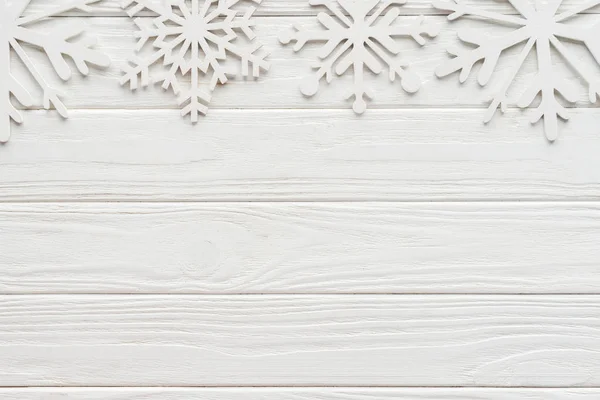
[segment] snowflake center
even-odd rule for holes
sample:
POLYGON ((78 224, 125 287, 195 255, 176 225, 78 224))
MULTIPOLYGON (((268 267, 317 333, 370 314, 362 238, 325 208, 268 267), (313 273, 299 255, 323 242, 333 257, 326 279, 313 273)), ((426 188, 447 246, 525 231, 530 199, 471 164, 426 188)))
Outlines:
POLYGON ((370 26, 366 21, 362 20, 358 20, 353 23, 349 29, 349 40, 356 44, 360 44, 366 42, 370 36, 369 28, 370 26))
MULTIPOLYGON (((123 2, 123 8, 128 9, 128 14, 133 17, 146 8, 160 15, 154 18, 154 27, 148 30, 145 26, 139 26, 142 33, 139 42, 142 46, 149 41, 153 42, 153 53, 147 57, 141 56, 127 66, 121 79, 122 84, 129 83, 131 89, 136 90, 138 85, 149 86, 151 79, 150 67, 162 64, 166 71, 158 81, 162 83, 162 87, 178 96, 182 116, 190 115, 192 122, 197 122, 200 115, 206 115, 213 93, 219 84, 228 83, 228 76, 238 76, 258 78, 261 71, 269 70, 269 65, 259 43, 254 41, 254 30, 252 20, 254 9, 249 9, 242 13, 234 7, 239 0, 169 0, 170 7, 156 7, 152 4, 163 2, 156 0, 128 0, 123 2), (239 60, 240 69, 232 68, 231 58, 239 60), (239 42, 235 39, 242 38, 239 42)), ((262 0, 254 0, 256 4, 262 0)))
POLYGON ((554 14, 550 15, 547 12, 539 11, 532 16, 528 19, 528 25, 535 34, 538 39, 549 39, 556 31, 555 27, 556 25, 555 18, 554 14))
POLYGON ((186 22, 183 26, 184 32, 185 37, 191 41, 198 42, 206 38, 207 34, 209 30, 204 15, 198 14, 193 15, 186 19, 186 22))

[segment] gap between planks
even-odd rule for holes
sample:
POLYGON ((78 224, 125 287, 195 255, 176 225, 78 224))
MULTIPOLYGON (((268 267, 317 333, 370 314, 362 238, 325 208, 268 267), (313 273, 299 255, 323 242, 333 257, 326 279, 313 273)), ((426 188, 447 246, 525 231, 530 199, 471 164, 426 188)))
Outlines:
POLYGON ((594 200, 583 197, 579 199, 555 199, 551 198, 542 200, 533 198, 520 198, 516 200, 504 198, 492 199, 471 198, 459 199, 443 199, 439 198, 425 199, 399 199, 395 200, 383 199, 375 199, 369 200, 346 198, 336 199, 320 198, 308 199, 295 199, 291 198, 267 200, 233 200, 228 198, 199 200, 191 199, 158 199, 154 200, 122 199, 80 199, 76 200, 72 198, 64 199, 45 199, 0 200, 0 204, 67 204, 81 204, 92 205, 115 204, 141 205, 182 204, 190 205, 199 204, 258 205, 281 204, 322 204, 327 205, 360 204, 367 205, 372 204, 383 205, 406 204, 420 205, 435 204, 441 205, 446 204, 452 204, 471 203, 481 205, 501 205, 526 203, 530 205, 550 205, 563 204, 592 205, 599 204, 600 200, 594 200))
POLYGON ((164 389, 182 391, 189 391, 198 389, 225 390, 247 389, 250 390, 258 389, 263 390, 289 390, 293 389, 318 390, 326 389, 339 390, 349 389, 354 390, 365 390, 398 389, 464 389, 468 390, 485 389, 495 389, 505 391, 516 389, 526 389, 531 390, 544 389, 560 390, 577 389, 587 391, 595 391, 600 390, 600 386, 596 387, 592 386, 579 387, 575 386, 565 386, 561 387, 553 386, 532 385, 524 386, 496 386, 438 385, 425 386, 419 385, 372 385, 366 386, 362 385, 345 385, 341 386, 325 385, 220 385, 216 386, 208 385, 138 385, 132 386, 122 385, 116 386, 110 385, 96 386, 69 385, 53 386, 0 386, 0 394, 4 391, 12 390, 25 392, 30 391, 59 391, 64 389, 69 390, 93 390, 109 391, 123 389, 130 391, 154 389, 159 390, 164 389))
POLYGON ((600 394, 600 388, 575 389, 567 387, 554 388, 538 387, 516 387, 512 388, 496 387, 464 387, 456 386, 450 387, 428 386, 399 387, 395 386, 369 387, 300 386, 280 387, 246 387, 236 386, 211 388, 202 386, 186 387, 163 386, 133 387, 54 387, 40 388, 36 387, 22 388, 16 387, 0 388, 0 395, 5 400, 47 400, 49 395, 54 400, 58 395, 60 399, 95 400, 138 400, 142 398, 146 400, 169 400, 220 399, 231 400, 235 398, 246 400, 273 400, 358 399, 448 400, 505 400, 509 398, 513 400, 596 400, 600 394))
POLYGON ((326 292, 279 292, 273 291, 261 293, 255 292, 203 292, 199 293, 193 292, 112 292, 108 293, 84 292, 72 291, 68 293, 52 292, 38 293, 40 292, 4 293, 0 292, 0 297, 40 297, 44 296, 48 297, 91 296, 133 296, 137 297, 152 296, 195 297, 203 297, 222 296, 231 297, 242 296, 246 297, 253 296, 280 296, 313 297, 318 296, 325 297, 366 296, 374 297, 383 296, 422 296, 426 297, 443 296, 478 296, 487 297, 500 296, 528 297, 551 296, 584 296, 589 297, 600 296, 600 292, 596 293, 588 293, 539 292, 535 293, 511 292, 435 292, 431 293, 415 292, 340 292, 336 293, 326 292))

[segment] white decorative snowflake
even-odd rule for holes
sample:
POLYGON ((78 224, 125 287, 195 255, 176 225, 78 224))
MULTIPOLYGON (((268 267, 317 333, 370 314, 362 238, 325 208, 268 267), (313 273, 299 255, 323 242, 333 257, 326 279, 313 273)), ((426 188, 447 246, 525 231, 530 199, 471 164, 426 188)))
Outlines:
POLYGON ((536 48, 538 69, 535 77, 516 105, 521 108, 527 108, 534 102, 537 96, 541 95, 541 101, 532 119, 532 123, 536 123, 543 117, 546 137, 551 141, 557 140, 558 132, 558 118, 568 119, 568 114, 557 98, 558 93, 571 104, 577 100, 576 89, 557 74, 551 53, 554 48, 588 85, 590 102, 594 104, 600 91, 600 82, 594 78, 588 67, 581 64, 566 45, 569 41, 582 43, 600 65, 600 26, 584 27, 575 23, 571 24, 565 23, 571 18, 600 4, 600 0, 588 1, 567 11, 559 12, 562 0, 537 1, 523 0, 507 0, 518 14, 508 15, 488 11, 476 6, 469 6, 458 0, 435 1, 434 6, 439 9, 450 11, 449 20, 455 20, 464 16, 477 17, 489 22, 514 27, 514 29, 500 36, 488 36, 481 30, 466 30, 459 32, 459 38, 462 42, 475 46, 471 49, 451 51, 454 58, 437 69, 436 73, 440 78, 460 70, 461 84, 468 78, 474 65, 483 60, 483 65, 477 79, 482 86, 489 83, 502 52, 514 46, 525 43, 516 63, 513 67, 509 77, 492 99, 491 104, 484 119, 486 123, 490 121, 499 107, 503 113, 508 107, 507 93, 522 67, 529 54, 536 48))
MULTIPOLYGON (((134 20, 139 29, 137 50, 140 51, 148 41, 152 39, 153 53, 147 59, 135 58, 127 69, 121 80, 122 85, 129 82, 132 90, 136 89, 140 80, 142 86, 147 86, 150 81, 149 67, 162 60, 163 66, 169 66, 168 72, 155 81, 162 82, 162 87, 166 90, 170 88, 178 96, 183 116, 190 114, 192 122, 197 122, 199 114, 207 114, 212 92, 218 83, 225 84, 229 75, 237 75, 237 71, 223 64, 231 54, 241 60, 241 75, 247 77, 251 66, 253 78, 257 78, 261 70, 269 70, 269 64, 265 61, 266 55, 258 53, 261 45, 254 42, 249 45, 237 42, 242 36, 251 41, 255 38, 251 18, 256 9, 250 7, 242 16, 233 8, 240 0, 170 0, 165 7, 155 7, 152 0, 125 0, 122 5, 132 17, 145 9, 155 12, 158 16, 152 19, 152 23, 149 27, 140 19, 134 20), (180 78, 187 75, 191 76, 190 88, 182 91, 180 78), (199 80, 203 75, 209 78, 208 88, 202 87, 199 80)), ((258 4, 263 0, 251 0, 258 4)))
POLYGON ((389 79, 393 82, 397 75, 401 80, 402 88, 411 94, 419 90, 421 83, 417 75, 405 69, 406 64, 397 59, 401 49, 394 37, 410 37, 421 46, 425 44, 424 34, 434 38, 437 34, 437 27, 425 25, 423 17, 419 17, 409 26, 393 25, 400 13, 398 5, 406 4, 406 0, 310 0, 309 5, 326 7, 333 16, 321 11, 317 17, 319 22, 325 29, 313 30, 296 27, 294 32, 281 34, 280 41, 285 44, 295 41, 294 51, 299 51, 309 42, 327 42, 322 46, 319 56, 320 60, 315 63, 316 74, 307 78, 300 88, 302 93, 307 96, 313 96, 318 92, 320 82, 324 77, 329 84, 332 80, 334 70, 337 75, 342 75, 352 66, 354 81, 347 98, 354 98, 353 109, 358 115, 366 111, 367 105, 365 98, 372 99, 373 95, 364 83, 365 68, 376 74, 382 73, 384 63, 389 73, 389 79))
POLYGON ((57 16, 67 11, 76 9, 86 12, 91 11, 90 4, 95 3, 102 0, 74 0, 63 6, 57 6, 43 13, 26 16, 21 16, 32 0, 0 0, 0 52, 3 57, 0 61, 0 88, 7 96, 0 107, 0 112, 8 117, 0 129, 0 142, 7 142, 10 136, 10 118, 18 123, 23 123, 23 117, 10 101, 10 95, 14 96, 21 104, 27 107, 33 104, 32 96, 25 88, 10 72, 10 49, 12 48, 19 60, 23 63, 43 92, 43 105, 47 110, 53 105, 62 117, 67 117, 67 110, 60 98, 61 93, 50 85, 44 78, 28 54, 25 50, 24 44, 40 48, 46 53, 57 75, 65 81, 69 79, 72 71, 66 59, 70 57, 81 74, 88 75, 88 63, 106 68, 110 63, 110 58, 92 49, 94 41, 86 37, 79 40, 73 40, 82 34, 85 28, 85 23, 81 22, 72 24, 63 28, 52 29, 48 32, 32 29, 32 25, 50 17, 57 16))

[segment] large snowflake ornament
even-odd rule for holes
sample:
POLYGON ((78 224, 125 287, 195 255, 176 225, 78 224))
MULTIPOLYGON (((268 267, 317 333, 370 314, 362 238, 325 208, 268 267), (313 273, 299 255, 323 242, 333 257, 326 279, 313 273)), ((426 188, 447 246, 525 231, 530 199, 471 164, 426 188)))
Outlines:
POLYGON ((488 84, 504 51, 519 44, 524 45, 516 62, 512 67, 509 76, 491 100, 491 104, 484 118, 486 123, 492 119, 499 107, 503 113, 508 108, 507 93, 521 70, 525 61, 534 48, 537 56, 537 74, 516 104, 519 108, 526 108, 532 105, 539 95, 540 101, 531 120, 535 124, 543 118, 546 137, 551 141, 556 140, 558 135, 558 118, 568 119, 568 112, 559 100, 558 95, 572 104, 578 99, 576 89, 557 73, 556 64, 553 59, 553 48, 572 67, 577 74, 588 85, 590 102, 595 103, 600 92, 600 83, 594 76, 590 68, 577 59, 567 44, 574 42, 584 45, 599 65, 600 63, 600 25, 589 27, 567 22, 575 16, 600 4, 600 0, 588 1, 567 11, 559 12, 562 0, 507 0, 518 14, 508 15, 487 11, 480 7, 467 5, 460 0, 444 0, 433 3, 436 8, 451 12, 448 19, 455 20, 465 16, 476 17, 495 24, 507 25, 515 28, 502 35, 489 36, 480 30, 467 29, 459 32, 459 39, 473 48, 449 51, 454 57, 436 70, 437 77, 444 77, 460 70, 460 82, 465 82, 476 62, 483 62, 478 78, 479 84, 483 86, 488 84))
POLYGON ((106 68, 110 63, 110 59, 105 55, 92 49, 94 42, 90 37, 80 37, 85 28, 85 23, 81 21, 59 28, 52 28, 47 32, 36 30, 33 26, 40 21, 59 15, 71 10, 91 11, 90 5, 102 0, 73 0, 64 5, 51 8, 46 12, 25 16, 21 16, 32 0, 0 0, 0 42, 2 57, 0 61, 0 90, 5 93, 5 100, 1 101, 0 113, 6 116, 5 122, 0 128, 0 142, 7 142, 10 136, 10 118, 19 124, 23 122, 23 116, 11 102, 11 94, 18 102, 27 107, 33 105, 33 98, 24 86, 10 73, 10 49, 14 51, 18 59, 22 62, 43 92, 43 105, 47 110, 53 105, 61 116, 67 118, 67 110, 60 98, 61 93, 48 83, 26 50, 28 46, 38 47, 46 53, 57 75, 66 82, 71 76, 71 68, 66 59, 71 59, 81 74, 87 75, 89 71, 88 63, 106 68))
POLYGON ((427 42, 423 36, 436 37, 438 28, 426 24, 423 17, 416 18, 413 23, 407 26, 400 26, 395 23, 400 13, 399 6, 405 4, 407 0, 309 0, 311 6, 324 6, 331 14, 324 12, 319 13, 317 19, 324 29, 305 29, 297 26, 292 33, 285 33, 280 36, 280 41, 284 44, 295 42, 294 51, 299 51, 309 42, 325 42, 319 53, 319 59, 314 66, 316 73, 305 80, 300 89, 303 94, 310 97, 317 93, 320 81, 324 78, 329 84, 332 80, 334 73, 341 76, 352 67, 354 81, 346 98, 354 98, 353 109, 357 114, 365 113, 367 106, 366 100, 374 97, 365 84, 365 74, 367 69, 376 74, 381 73, 386 67, 391 82, 398 76, 405 92, 413 93, 419 90, 421 82, 416 74, 405 69, 407 65, 398 59, 397 55, 401 52, 401 47, 395 38, 400 37, 409 37, 422 46, 427 42))
MULTIPOLYGON (((156 7, 153 0, 124 0, 123 6, 131 17, 146 9, 158 14, 148 25, 140 18, 134 20, 139 29, 136 35, 139 39, 136 50, 140 51, 151 40, 153 53, 147 58, 137 58, 132 60, 121 80, 121 84, 129 83, 132 90, 137 89, 138 85, 148 86, 150 82, 150 67, 161 61, 168 72, 153 80, 162 84, 164 90, 170 89, 178 96, 183 116, 190 114, 192 122, 197 122, 199 115, 207 113, 212 93, 218 84, 225 84, 231 75, 249 76, 251 71, 253 77, 258 78, 261 70, 269 70, 269 63, 265 60, 266 54, 260 52, 261 45, 254 41, 253 23, 251 18, 255 10, 252 6, 242 13, 234 8, 240 0, 168 0, 164 7, 156 7), (241 71, 225 62, 232 56, 240 59, 241 71), (183 76, 190 76, 189 88, 182 89, 183 76), (208 85, 202 85, 201 77, 205 77, 209 80, 208 85)), ((258 4, 263 0, 251 0, 258 4)))

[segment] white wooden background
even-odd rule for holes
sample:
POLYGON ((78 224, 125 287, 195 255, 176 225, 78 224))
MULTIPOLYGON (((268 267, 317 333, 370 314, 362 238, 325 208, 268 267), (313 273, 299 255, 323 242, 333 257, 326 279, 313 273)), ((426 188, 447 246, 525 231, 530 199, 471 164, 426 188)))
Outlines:
MULTIPOLYGON (((71 118, 68 122, 37 107, 24 111, 26 124, 12 127, 13 138, 0 151, 0 400, 597 400, 600 393, 600 108, 585 103, 586 93, 581 84, 582 99, 555 145, 545 141, 541 125, 530 126, 527 113, 513 109, 487 126, 481 123, 489 92, 471 80, 461 87, 456 76, 440 81, 432 75, 463 22, 449 24, 426 0, 409 0, 400 24, 422 13, 443 29, 441 36, 421 49, 407 41, 405 57, 425 82, 419 94, 409 97, 383 77, 366 79, 378 96, 364 116, 356 117, 341 96, 349 77, 340 79, 309 100, 297 90, 316 50, 315 46, 297 55, 277 42, 277 34, 295 24, 314 24, 315 11, 303 0, 264 0, 257 14, 257 35, 271 53, 272 70, 259 81, 236 81, 216 90, 210 114, 195 126, 179 116, 175 97, 154 87, 134 93, 118 85, 119 69, 132 53, 134 25, 113 0, 105 0, 100 11, 83 18, 115 65, 85 78, 75 77, 66 87, 71 118)), ((535 71, 536 59, 530 59, 516 87, 517 94, 535 71)), ((490 0, 470 0, 483 8, 507 11, 506 3, 490 0)), ((33 1, 30 12, 67 0, 33 1)), ((600 24, 597 8, 577 23, 600 24)), ((510 52, 498 68, 502 77, 517 52, 510 52)), ((14 60, 11 71, 27 81, 25 70, 14 60)), ((569 0, 565 8, 586 2, 569 0)), ((69 23, 61 18, 47 23, 69 23)))

